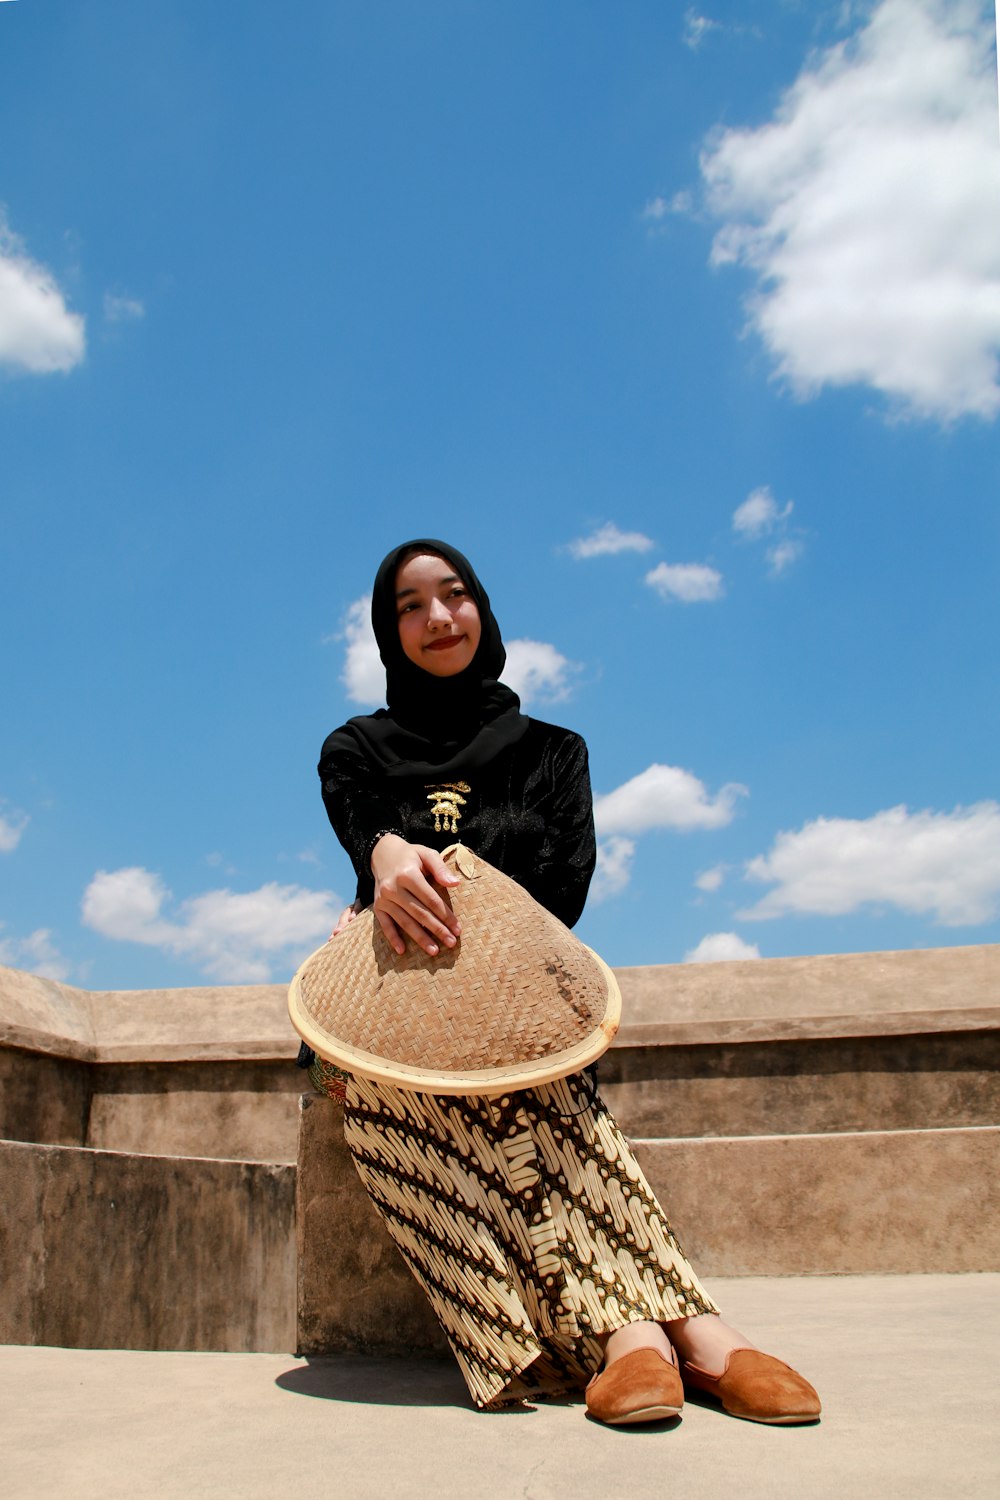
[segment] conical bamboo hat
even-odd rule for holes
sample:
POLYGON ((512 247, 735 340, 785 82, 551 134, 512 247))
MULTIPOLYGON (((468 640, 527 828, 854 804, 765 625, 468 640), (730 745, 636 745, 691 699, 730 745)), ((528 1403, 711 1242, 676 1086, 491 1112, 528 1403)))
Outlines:
POLYGON ((462 845, 452 845, 442 857, 463 880, 445 894, 462 921, 459 944, 431 958, 410 941, 401 957, 390 948, 370 906, 301 965, 289 989, 289 1010, 293 1026, 317 1054, 344 1069, 398 1087, 430 1093, 495 1095, 540 1084, 587 1067, 606 1050, 618 1029, 621 1007, 620 991, 610 967, 514 881, 462 845))

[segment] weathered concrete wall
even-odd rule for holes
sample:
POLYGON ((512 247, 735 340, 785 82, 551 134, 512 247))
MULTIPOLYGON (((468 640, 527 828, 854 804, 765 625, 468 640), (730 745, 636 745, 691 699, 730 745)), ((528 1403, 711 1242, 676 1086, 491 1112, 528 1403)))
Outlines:
POLYGON ((92 1062, 185 1061, 223 1057, 246 1059, 294 1057, 297 1045, 288 1021, 285 985, 223 986, 169 990, 87 991, 0 965, 0 1044, 92 1062))
MULTIPOLYGON (((601 1066, 602 1089, 625 1129, 632 1135, 665 1137, 897 1129, 994 1123, 1000 1116, 1000 945, 948 949, 620 969, 625 1024, 601 1066)), ((287 1019, 285 986, 239 986, 176 991, 88 992, 0 967, 0 1136, 128 1151, 293 1162, 296 1153, 297 1100, 305 1079, 291 1064, 298 1046, 287 1019)))
POLYGON ((980 1128, 703 1140, 645 1140, 634 1143, 640 1160, 692 1262, 710 1276, 973 1272, 1000 1270, 1000 1128, 980 1128))
POLYGON ((92 1069, 85 1063, 72 1059, 29 1052, 0 1045, 0 1138, 58 1145, 83 1145, 85 1141, 92 1083, 92 1069))
POLYGON ((165 1155, 205 1155, 247 1160, 294 1163, 296 1155, 298 1098, 307 1082, 303 1073, 288 1062, 218 1062, 210 1063, 111 1064, 95 1068, 85 1144, 98 1149, 146 1152, 165 1155))
MULTIPOLYGON (((614 1047, 600 1063, 601 1091, 624 1128, 632 1136, 702 1136, 928 1128, 992 1123, 1000 1119, 1000 1031, 958 1031, 927 1035, 844 1038, 672 1046, 614 1047)), ((297 1157, 298 1098, 308 1081, 288 1060, 87 1064, 11 1049, 0 1049, 0 1135, 10 1139, 167 1155, 193 1155, 293 1163, 297 1157)))
POLYGON ((88 992, 0 966, 0 1138, 145 1153, 294 1163, 296 1157, 298 1101, 305 1079, 293 1064, 298 1044, 287 1018, 285 986, 239 986, 176 991, 88 992))
MULTIPOLYGON (((136 1347, 282 1349, 298 1340, 302 1350, 440 1348, 440 1333, 361 1188, 342 1142, 339 1113, 326 1101, 307 1098, 299 1161, 298 1322, 294 1312, 293 1168, 296 1152, 298 1098, 303 1086, 281 985, 122 994, 88 992, 0 967, 0 1131, 24 1144, 0 1144, 0 1339, 136 1347)), ((620 970, 626 1023, 602 1066, 602 1090, 637 1148, 689 1252, 705 1275, 997 1269, 998 1069, 1000 1062, 1000 946, 620 970)))
POLYGON ((600 1091, 629 1136, 717 1136, 869 1130, 888 1131, 990 1124, 1000 1121, 1000 1030, 944 1031, 927 1033, 726 1042, 697 1045, 617 1045, 600 1061, 600 1091))
POLYGON ((302 1099, 300 1161, 297 1188, 298 1316, 297 1352, 304 1354, 339 1352, 391 1353, 442 1350, 448 1347, 436 1318, 387 1233, 357 1175, 343 1137, 343 1111, 337 1104, 309 1095, 302 1099))
MULTIPOLYGON (((1000 1271, 1000 1128, 969 1129, 689 1140, 641 1140, 634 1142, 638 1159, 700 1277, 711 1277, 1000 1271)), ((385 1353, 444 1348, 443 1336, 362 1187, 343 1141, 341 1109, 328 1100, 304 1100, 298 1184, 298 1350, 305 1355, 352 1350, 385 1353)))
POLYGON ((13 1049, 0 1049, 0 1138, 158 1155, 197 1156, 291 1163, 296 1159, 299 1095, 306 1084, 305 1075, 288 1061, 84 1063, 13 1049))
POLYGON ((293 1348, 295 1336, 294 1168, 278 1165, 122 1154, 0 1141, 0 1342, 98 1348, 282 1351, 293 1348))
POLYGON ((675 1044, 716 1039, 697 1030, 723 1020, 742 1023, 738 1033, 745 1039, 828 1034, 861 1034, 913 1029, 912 1018, 922 1012, 941 1017, 950 1013, 955 1025, 980 1026, 992 1018, 1000 1001, 1000 944, 946 948, 809 956, 718 963, 684 964, 619 968, 615 971, 622 989, 624 1027, 669 1024, 675 1044))

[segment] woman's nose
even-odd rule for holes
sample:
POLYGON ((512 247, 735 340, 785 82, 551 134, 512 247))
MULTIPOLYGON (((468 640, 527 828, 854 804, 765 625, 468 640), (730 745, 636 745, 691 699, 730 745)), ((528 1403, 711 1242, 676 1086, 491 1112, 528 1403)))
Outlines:
POLYGON ((428 616, 428 623, 433 626, 444 624, 450 624, 451 616, 449 611, 446 607, 443 602, 437 599, 432 599, 428 616))

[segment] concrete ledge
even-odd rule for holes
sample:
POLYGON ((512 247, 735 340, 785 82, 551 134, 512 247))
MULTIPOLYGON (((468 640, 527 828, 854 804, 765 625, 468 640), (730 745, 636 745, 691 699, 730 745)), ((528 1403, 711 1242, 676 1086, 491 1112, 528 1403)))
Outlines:
MULTIPOLYGON (((659 965, 616 969, 624 1000, 621 1045, 672 1045, 979 1029, 1000 1025, 1000 944, 923 950, 788 958, 726 963, 659 965)), ((288 1021, 285 985, 207 987, 177 990, 87 991, 0 966, 0 1044, 88 1062, 235 1060, 293 1058, 298 1046, 288 1021)))
MULTIPOLYGON (((626 1023, 602 1064, 602 1087, 625 1129, 633 1135, 659 1137, 895 1129, 993 1124, 1000 1116, 1000 944, 977 947, 620 969, 626 1023)), ((302 1076, 290 1065, 296 1050, 282 985, 125 992, 90 992, 0 967, 0 1137, 119 1150, 293 1161, 302 1076)))
MULTIPOLYGON (((639 1160, 700 1276, 871 1274, 1000 1270, 1000 1129, 981 1129, 686 1140, 639 1140, 634 1143, 639 1160)), ((298 1185, 298 1351, 302 1354, 431 1352, 445 1348, 442 1334, 364 1191, 342 1138, 342 1112, 333 1102, 309 1096, 303 1099, 298 1185)))
POLYGON ((294 1168, 269 1164, 124 1154, 0 1141, 0 1342, 91 1348, 170 1350, 273 1351, 291 1348, 295 1335, 294 1168))
POLYGON ((298 1101, 305 1075, 287 1060, 156 1062, 97 1065, 0 1047, 0 1138, 153 1155, 197 1156, 294 1164, 297 1149, 298 1101))
MULTIPOLYGON (((963 1012, 994 1011, 1000 1007, 1000 944, 945 948, 794 957, 735 962, 628 967, 615 970, 621 987, 626 1024, 655 1024, 671 1027, 737 1022, 791 1021, 800 1036, 813 1026, 825 1031, 834 1021, 840 1029, 835 1034, 863 1034, 845 1032, 849 1017, 867 1029, 876 1018, 876 1030, 898 1030, 903 1016, 913 1013, 960 1018, 963 1012)), ((703 1034, 683 1039, 705 1041, 703 1034)), ((929 1029, 922 1021, 916 1029, 929 1029)), ((984 1024, 973 1016, 973 1025, 984 1024)))
POLYGON ((286 985, 224 986, 166 990, 88 991, 0 965, 0 1044, 88 1063, 134 1062, 138 1061, 261 1060, 294 1059, 299 1045, 288 1019, 286 985))
POLYGON ((979 1128, 687 1140, 641 1140, 633 1143, 644 1169, 694 1265, 707 1276, 866 1274, 1000 1271, 1000 1127, 979 1128))

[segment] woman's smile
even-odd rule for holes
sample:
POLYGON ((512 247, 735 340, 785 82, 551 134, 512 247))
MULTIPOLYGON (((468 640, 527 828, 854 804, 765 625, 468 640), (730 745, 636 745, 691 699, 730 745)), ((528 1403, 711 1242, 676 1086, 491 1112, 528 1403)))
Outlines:
POLYGON ((434 651, 447 651, 461 644, 467 638, 463 633, 435 639, 428 643, 424 649, 434 651))
POLYGON ((482 626, 478 608, 465 583, 448 561, 434 554, 416 554, 406 559, 397 572, 395 589, 400 642, 405 655, 413 663, 434 676, 447 677, 456 675, 471 664, 480 643, 482 626))

